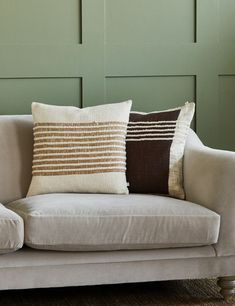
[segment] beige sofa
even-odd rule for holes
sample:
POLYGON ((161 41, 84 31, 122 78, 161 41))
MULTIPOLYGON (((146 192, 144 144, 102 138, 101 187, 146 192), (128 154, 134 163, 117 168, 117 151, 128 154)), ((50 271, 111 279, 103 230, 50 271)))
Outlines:
POLYGON ((5 253, 0 255, 0 289, 13 289, 72 286, 165 280, 220 277, 221 294, 228 298, 234 293, 235 283, 235 214, 235 153, 231 152, 215 150, 204 146, 194 132, 190 132, 187 142, 184 161, 184 182, 186 193, 186 201, 155 195, 60 194, 40 195, 24 199, 31 179, 31 170, 33 141, 31 116, 0 116, 0 202, 4 205, 0 205, 0 252, 5 253))

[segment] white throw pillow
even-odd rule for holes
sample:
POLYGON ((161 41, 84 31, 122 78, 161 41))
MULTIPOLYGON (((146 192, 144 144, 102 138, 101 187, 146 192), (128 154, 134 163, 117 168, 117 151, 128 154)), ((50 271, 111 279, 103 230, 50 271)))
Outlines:
POLYGON ((125 102, 89 107, 83 109, 67 106, 55 106, 32 102, 32 112, 34 123, 34 150, 32 172, 32 181, 27 196, 50 193, 63 192, 111 193, 128 194, 126 178, 126 145, 125 140, 130 110, 132 103, 130 100, 125 102))

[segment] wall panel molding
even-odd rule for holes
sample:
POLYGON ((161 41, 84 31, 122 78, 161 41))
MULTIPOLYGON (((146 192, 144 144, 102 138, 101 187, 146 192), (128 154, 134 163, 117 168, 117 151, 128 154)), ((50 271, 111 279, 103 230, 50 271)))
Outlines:
MULTIPOLYGON (((196 77, 192 75, 162 75, 150 76, 129 76, 107 77, 106 80, 106 100, 114 102, 122 101, 132 99, 133 101, 132 109, 136 111, 150 111, 161 110, 178 107, 188 101, 195 101, 196 87, 196 77), (173 95, 175 99, 171 99, 173 95)), ((195 130, 195 121, 193 127, 195 130)))
POLYGON ((235 103, 235 73, 233 74, 224 74, 219 75, 219 112, 220 116, 219 120, 220 124, 220 132, 219 130, 221 142, 220 144, 221 146, 235 151, 234 125, 235 103))
POLYGON ((81 107, 82 103, 82 78, 62 77, 45 77, 41 78, 35 77, 37 78, 0 78, 0 86, 1 100, 4 102, 4 96, 7 103, 1 103, 1 114, 27 114, 31 112, 31 102, 33 101, 57 105, 71 105, 81 107))
POLYGON ((41 1, 23 0, 20 1, 16 0, 0 0, 0 43, 3 44, 76 44, 81 42, 81 0, 39 0, 41 1))
POLYGON ((179 0, 175 1, 169 0, 128 0, 128 4, 126 0, 105 0, 106 14, 106 25, 105 29, 106 35, 106 43, 117 44, 127 44, 132 43, 136 44, 157 43, 164 43, 168 42, 173 43, 191 43, 195 42, 195 17, 196 13, 195 8, 195 0, 179 0))

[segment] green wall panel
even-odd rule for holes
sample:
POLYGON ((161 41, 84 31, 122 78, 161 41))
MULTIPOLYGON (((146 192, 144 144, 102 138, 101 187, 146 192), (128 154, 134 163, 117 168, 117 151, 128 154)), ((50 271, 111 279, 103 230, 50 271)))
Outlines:
POLYGON ((33 78, 29 79, 25 79, 0 79, 0 85, 1 101, 0 114, 27 114, 31 112, 31 102, 34 101, 57 105, 66 105, 81 106, 81 79, 71 78, 39 78, 41 79, 33 78))
POLYGON ((234 36, 235 30, 235 1, 233 0, 220 0, 219 5, 220 5, 220 9, 219 13, 220 17, 220 22, 219 26, 220 34, 220 40, 222 41, 235 42, 235 34, 234 36))
POLYGON ((160 41, 161 42, 194 42, 195 36, 195 0, 139 0, 106 0, 106 38, 108 43, 123 43, 138 42, 151 43, 160 41))
POLYGON ((39 44, 44 43, 77 43, 81 40, 80 33, 81 28, 80 21, 80 0, 23 0, 0 0, 0 44, 31 43, 39 44))
POLYGON ((218 124, 220 133, 220 139, 219 148, 226 148, 235 151, 235 138, 234 134, 235 130, 234 126, 235 106, 235 75, 225 76, 220 75, 219 80, 219 95, 220 99, 219 110, 220 115, 218 124))
MULTIPOLYGON (((132 110, 148 112, 168 109, 178 107, 182 105, 187 101, 195 101, 196 80, 194 76, 157 76, 145 77, 142 76, 138 77, 110 77, 106 79, 106 96, 107 102, 113 102, 124 101, 129 99, 133 100, 132 110)), ((193 121, 192 126, 195 130, 195 121, 193 121)))
POLYGON ((33 100, 54 104, 67 105, 90 106, 112 101, 115 102, 130 98, 134 101, 134 109, 145 111, 170 108, 180 105, 186 100, 194 100, 196 104, 196 115, 195 124, 197 132, 206 145, 234 150, 233 131, 231 127, 234 115, 235 36, 235 0, 229 0, 22 0, 0 0, 0 114, 30 113, 30 105, 33 100))
POLYGON ((187 101, 195 101, 195 80, 194 76, 154 76, 152 77, 115 77, 107 78, 106 82, 107 98, 106 96, 107 101, 111 101, 115 102, 130 99, 134 100, 132 109, 138 111, 151 111, 177 107, 183 105, 187 101))

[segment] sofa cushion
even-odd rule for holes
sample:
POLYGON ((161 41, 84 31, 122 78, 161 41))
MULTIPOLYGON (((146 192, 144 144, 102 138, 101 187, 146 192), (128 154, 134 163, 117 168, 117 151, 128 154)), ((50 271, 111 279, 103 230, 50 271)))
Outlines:
POLYGON ((0 254, 11 252, 16 250, 22 247, 24 239, 24 226, 22 218, 12 211, 6 208, 1 204, 0 205, 0 254))
POLYGON ((32 170, 32 181, 28 192, 28 196, 58 192, 80 192, 103 193, 114 193, 127 194, 128 192, 125 172, 126 170, 126 153, 125 142, 127 127, 132 101, 126 101, 126 102, 102 105, 80 109, 76 107, 68 106, 55 106, 32 102, 32 111, 34 122, 34 150, 32 170))
POLYGON ((8 206, 24 218, 25 226, 25 243, 32 248, 70 251, 130 249, 147 249, 190 246, 209 245, 217 242, 220 222, 220 216, 212 211, 193 203, 162 196, 134 194, 126 195, 92 194, 50 194, 30 197, 12 202, 8 206))

